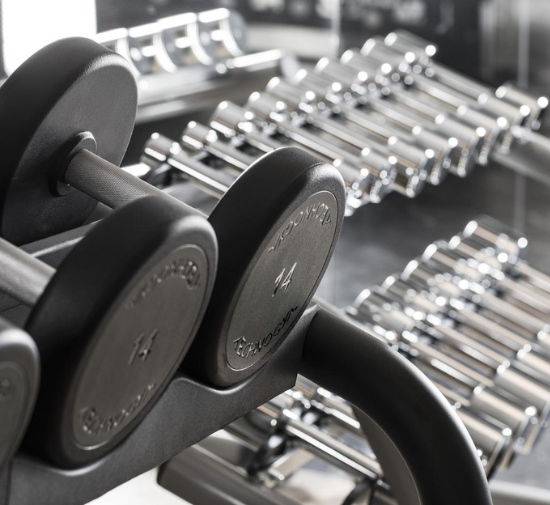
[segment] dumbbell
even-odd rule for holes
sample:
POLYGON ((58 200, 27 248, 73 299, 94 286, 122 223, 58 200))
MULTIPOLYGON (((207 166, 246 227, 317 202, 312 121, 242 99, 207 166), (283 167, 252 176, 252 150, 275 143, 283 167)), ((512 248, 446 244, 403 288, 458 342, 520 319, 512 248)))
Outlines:
POLYGON ((229 139, 225 137, 220 138, 216 131, 202 124, 192 121, 186 127, 181 137, 181 145, 198 152, 206 152, 225 162, 227 167, 237 174, 239 174, 248 169, 251 164, 265 152, 260 151, 256 151, 255 155, 249 154, 252 146, 247 146, 237 138, 229 139), (239 150, 238 146, 244 148, 239 150))
MULTIPOLYGON (((218 237, 220 260, 215 288, 204 321, 184 366, 219 386, 227 386, 249 377, 265 363, 284 340, 307 306, 328 265, 343 220, 345 197, 341 177, 336 169, 295 148, 283 148, 261 158, 236 179, 208 218, 218 237), (244 191, 251 191, 255 196, 243 201, 244 191), (240 223, 238 227, 229 230, 228 221, 240 223)), ((155 133, 144 147, 142 161, 152 166, 165 163, 176 169, 186 166, 194 166, 197 172, 204 170, 204 164, 183 152, 178 144, 155 133)), ((206 176, 202 184, 209 184, 206 176)))
POLYGON ((299 88, 277 77, 269 82, 266 88, 268 94, 284 102, 292 113, 298 115, 303 115, 306 123, 320 129, 341 142, 345 148, 356 150, 359 154, 365 148, 375 151, 379 154, 395 160, 396 178, 391 188, 409 197, 414 197, 421 191, 432 168, 434 155, 433 151, 420 149, 389 132, 382 127, 371 126, 369 132, 373 135, 367 136, 360 130, 355 130, 340 120, 347 118, 344 114, 333 115, 330 110, 326 111, 323 101, 310 89, 303 91, 299 88))
POLYGON ((446 242, 438 241, 428 247, 424 254, 426 262, 433 261, 450 268, 457 274, 472 282, 486 286, 487 290, 495 293, 502 299, 516 306, 522 310, 540 319, 544 316, 550 302, 550 295, 539 290, 528 284, 518 282, 504 274, 501 269, 493 267, 487 263, 481 262, 454 249, 450 248, 446 242))
MULTIPOLYGON (((254 132, 245 127, 247 134, 252 134, 250 141, 261 147, 261 150, 237 138, 235 130, 230 130, 231 137, 226 137, 228 128, 226 122, 223 126, 218 120, 223 120, 223 114, 214 113, 212 123, 221 132, 225 132, 224 136, 220 137, 216 131, 204 125, 194 122, 190 122, 181 136, 180 145, 185 149, 190 150, 190 158, 184 165, 193 166, 196 171, 204 173, 203 183, 198 186, 203 190, 212 193, 204 182, 210 179, 211 170, 208 165, 206 160, 201 160, 192 153, 201 152, 209 153, 225 163, 223 167, 229 170, 221 172, 229 177, 229 171, 239 173, 247 169, 250 164, 261 155, 263 151, 270 152, 276 145, 277 140, 272 141, 274 145, 270 148, 270 137, 260 139, 255 143, 254 132)), ((158 161, 155 157, 153 148, 151 152, 152 156, 145 156, 142 161, 153 169, 158 169, 158 161)), ((350 184, 348 188, 348 205, 353 207, 356 197, 350 184)), ((340 164, 339 169, 345 177, 347 173, 340 164)), ((228 107, 238 109, 234 104, 228 104, 228 107)), ((197 184, 197 178, 193 181, 197 184)))
POLYGON ((256 412, 268 417, 271 422, 273 434, 278 433, 297 441, 304 447, 334 466, 351 472, 355 475, 375 480, 379 479, 382 474, 380 466, 374 459, 364 454, 360 451, 332 437, 316 426, 308 423, 301 419, 299 414, 293 410, 302 410, 295 398, 286 396, 285 398, 276 398, 270 402, 259 407, 256 412))
POLYGON ((150 196, 129 203, 102 221, 78 243, 57 271, 1 239, 1 260, 4 276, 0 281, 1 289, 33 308, 26 325, 37 343, 43 362, 42 387, 27 439, 27 447, 67 468, 80 465, 104 455, 129 434, 152 407, 167 386, 193 340, 212 288, 215 264, 215 240, 211 231, 202 220, 183 212, 179 205, 169 206, 161 198, 150 196))
MULTIPOLYGON (((436 174, 440 177, 431 182, 436 183, 442 179, 448 170, 456 174, 465 174, 469 172, 476 159, 478 146, 480 142, 479 136, 471 129, 465 130, 462 124, 455 121, 446 116, 442 116, 443 121, 441 125, 436 125, 421 114, 396 102, 388 96, 389 91, 386 85, 382 87, 375 69, 370 72, 356 69, 333 58, 321 58, 315 67, 315 72, 307 74, 331 83, 331 87, 339 90, 338 96, 347 101, 357 102, 360 111, 366 110, 367 114, 384 124, 391 124, 413 136, 423 146, 431 146, 442 166, 433 167, 436 174), (464 133, 468 139, 473 139, 473 144, 467 144, 467 138, 459 145, 459 139, 464 133), (465 145, 472 145, 466 149, 465 145)), ((438 117, 432 115, 432 120, 438 117)))
MULTIPOLYGON (((215 61, 221 61, 245 54, 247 42, 246 24, 243 18, 237 11, 223 8, 200 12, 198 15, 198 20, 206 29, 210 37, 210 44, 212 47, 215 61)), ((201 42, 204 42, 201 36, 201 42)))
POLYGON ((342 175, 347 186, 347 205, 354 210, 369 201, 378 202, 391 188, 390 186, 395 177, 395 172, 392 167, 388 168, 388 160, 378 155, 369 153, 368 162, 362 157, 356 157, 328 140, 322 139, 305 129, 298 128, 289 122, 283 104, 264 94, 254 93, 249 101, 249 108, 245 109, 226 101, 220 103, 210 118, 210 127, 229 137, 242 136, 249 144, 265 152, 286 145, 287 139, 292 143, 311 152, 336 166, 342 175), (276 110, 280 110, 280 118, 283 122, 285 134, 274 137, 275 131, 271 129, 265 132, 258 123, 274 115, 278 117, 276 110), (271 110, 275 106, 275 111, 271 110))
POLYGON ((162 55, 163 61, 166 57, 170 63, 165 63, 167 70, 174 72, 181 68, 194 65, 213 65, 215 60, 215 49, 210 32, 210 27, 201 20, 199 15, 192 13, 186 13, 159 19, 157 23, 157 32, 154 37, 154 43, 157 48, 158 54, 162 55))
POLYGON ((214 65, 214 63, 228 58, 242 55, 246 36, 244 22, 238 13, 225 9, 216 9, 211 11, 204 11, 199 14, 187 13, 159 19, 155 22, 126 29, 116 29, 98 34, 95 38, 96 41, 117 52, 130 61, 138 74, 143 75, 159 72, 174 72, 183 67, 193 65, 214 65))
POLYGON ((498 311, 498 298, 470 283, 415 260, 412 260, 402 273, 403 278, 425 286, 431 292, 446 302, 450 308, 456 311, 459 322, 464 323, 473 328, 475 332, 481 332, 496 340, 501 341, 515 351, 521 351, 525 346, 547 359, 550 355, 544 341, 537 340, 536 336, 515 327, 502 323, 507 321, 504 317, 502 322, 493 311, 492 303, 496 298, 498 311), (476 291, 469 291, 470 286, 476 291))
POLYGON ((497 315, 507 325, 506 321, 513 323, 516 330, 523 333, 537 341, 542 348, 549 350, 549 341, 550 325, 535 314, 515 305, 508 300, 517 299, 524 304, 536 307, 546 307, 550 299, 547 295, 535 291, 527 285, 522 285, 507 277, 500 271, 491 270, 487 265, 481 265, 471 258, 465 259, 453 251, 448 249, 444 242, 436 242, 427 248, 421 259, 426 263, 434 265, 440 270, 455 274, 461 277, 461 283, 465 286, 464 295, 470 298, 488 311, 497 315), (507 294, 508 301, 497 296, 501 291, 507 294))
POLYGON ((487 216, 484 216, 471 221, 465 228, 463 234, 466 239, 470 239, 477 243, 483 247, 490 247, 494 250, 497 260, 507 263, 516 275, 523 277, 531 284, 546 292, 550 292, 550 277, 542 272, 533 268, 525 262, 522 258, 528 243, 526 238, 503 226, 502 224, 487 216))
POLYGON ((416 317, 420 313, 425 324, 439 335, 437 336, 454 347, 459 346, 461 351, 470 355, 475 359, 483 356, 484 363, 481 367, 489 366, 496 370, 502 366, 506 369, 507 363, 521 374, 546 387, 550 386, 550 361, 545 361, 543 357, 538 358, 542 365, 534 369, 529 363, 531 356, 528 349, 516 353, 501 342, 497 342, 480 333, 473 337, 465 332, 444 312, 445 308, 441 306, 441 299, 424 290, 422 286, 395 276, 389 276, 381 286, 385 293, 395 301, 401 303, 415 311, 416 317))
POLYGON ((540 320, 546 319, 550 313, 547 300, 550 292, 544 289, 544 283, 547 278, 546 274, 528 266, 526 268, 537 283, 543 285, 542 289, 524 275, 520 274, 515 267, 516 263, 527 265, 520 260, 503 252, 499 253, 493 248, 482 245, 474 239, 458 235, 451 238, 447 246, 450 252, 454 255, 467 261, 481 273, 489 273, 495 279, 494 284, 490 290, 498 294, 498 297, 540 320))
MULTIPOLYGON (((386 75, 390 69, 369 60, 356 50, 350 49, 341 56, 339 65, 328 59, 321 59, 316 68, 330 76, 341 74, 339 70, 342 66, 346 69, 354 71, 354 79, 360 86, 355 85, 356 93, 360 96, 371 96, 373 87, 384 98, 385 102, 405 115, 409 115, 422 125, 436 128, 447 137, 456 139, 458 145, 463 151, 463 155, 471 157, 480 164, 486 164, 489 156, 497 141, 504 135, 503 131, 507 127, 507 123, 493 119, 471 108, 463 107, 455 115, 424 99, 405 90, 402 85, 394 82, 391 75, 386 75)), ((455 174, 461 176, 467 175, 474 165, 469 158, 458 165, 455 174)))
MULTIPOLYGON (((446 374, 426 360, 418 359, 416 355, 408 352, 406 348, 401 347, 400 351, 418 367, 435 385, 453 407, 468 430, 482 454, 490 464, 487 469, 490 473, 498 461, 498 466, 504 468, 508 465, 516 449, 516 439, 512 437, 512 429, 507 425, 493 416, 484 413, 485 409, 494 412, 493 396, 482 388, 470 389, 470 394, 466 391, 458 392, 455 387, 460 381, 453 378, 451 374, 446 374), (449 380, 453 382, 452 386, 449 385, 449 380)), ((388 329, 374 321, 370 312, 360 309, 364 293, 345 311, 353 318, 359 321, 369 334, 374 334, 384 341, 391 343, 398 338, 395 332, 388 329)), ((516 409, 497 399, 496 404, 503 408, 511 417, 512 422, 517 424, 520 432, 529 428, 528 419, 516 409)), ((500 408, 498 414, 502 415, 500 408)))
MULTIPOLYGON (((510 427, 516 439, 523 440, 522 451, 527 452, 531 449, 541 429, 536 408, 529 402, 518 397, 518 386, 511 387, 507 383, 504 388, 495 387, 494 382, 455 359, 439 351, 427 343, 420 333, 413 331, 416 326, 413 318, 407 316, 402 312, 392 307, 390 302, 378 292, 365 289, 356 302, 355 307, 365 319, 372 317, 379 326, 395 331, 407 351, 415 357, 414 361, 424 371, 427 366, 430 370, 429 376, 436 375, 447 385, 453 387, 465 397, 471 399, 473 407, 510 427)), ((545 409, 544 415, 547 415, 548 406, 540 396, 536 394, 538 402, 543 404, 545 409)))
POLYGON ((32 413, 38 390, 40 370, 40 361, 38 351, 34 342, 25 332, 0 318, 0 474, 5 469, 18 447, 24 435, 32 413))
POLYGON ((547 385, 525 374, 512 363, 502 357, 494 359, 496 354, 489 349, 479 345, 472 339, 451 328, 443 327, 442 321, 417 311, 416 307, 412 308, 399 296, 380 289, 375 291, 385 311, 384 315, 394 324, 393 328, 402 334, 413 334, 421 340, 428 338, 431 346, 450 359, 446 364, 460 371, 463 375, 468 376, 512 402, 526 408, 532 405, 538 410, 540 420, 544 423, 550 412, 550 395, 546 390, 547 385), (494 361, 488 360, 490 354, 494 361))
MULTIPOLYGON (((468 106, 472 101, 469 97, 456 90, 425 76, 413 72, 408 61, 400 54, 386 45, 378 36, 368 40, 361 49, 362 55, 380 64, 390 65, 395 73, 401 75, 405 84, 414 88, 413 93, 424 94, 436 103, 440 104, 453 112, 464 106, 468 106)), ((523 127, 527 124, 530 113, 529 107, 525 106, 517 107, 501 100, 490 94, 483 93, 476 98, 475 103, 480 105, 480 110, 495 118, 501 117, 505 118, 511 129, 515 126, 523 127)))
POLYGON ((540 129, 542 118, 548 107, 548 99, 544 97, 536 97, 520 89, 511 83, 506 83, 495 90, 442 65, 432 60, 437 51, 437 47, 425 40, 402 30, 397 30, 387 35, 384 40, 385 44, 400 53, 407 54, 411 65, 418 63, 426 75, 435 79, 477 101, 483 95, 492 95, 517 107, 527 106, 531 111, 526 126, 534 130, 540 129))
POLYGON ((353 92, 355 80, 355 74, 346 67, 338 64, 342 71, 338 71, 338 81, 323 72, 309 72, 304 69, 300 70, 296 76, 297 83, 304 91, 311 91, 321 100, 325 101, 332 111, 371 135, 386 141, 394 137, 404 139, 409 145, 418 147, 424 150, 430 150, 433 154, 433 163, 427 174, 427 182, 438 184, 444 179, 453 164, 459 165, 461 155, 455 138, 447 139, 420 126, 420 123, 397 111, 393 111, 385 105, 385 101, 373 93, 367 98, 360 94, 353 92))
POLYGON ((258 122, 268 128, 272 125, 276 132, 301 146, 323 153, 339 168, 345 169, 348 164, 366 175, 360 184, 367 198, 374 203, 378 202, 389 192, 394 189, 394 183, 397 175, 396 164, 397 160, 366 147, 358 154, 352 152, 335 142, 332 136, 316 125, 298 125, 294 123, 290 113, 284 103, 264 93, 253 93, 247 103, 247 110, 251 112, 258 122))

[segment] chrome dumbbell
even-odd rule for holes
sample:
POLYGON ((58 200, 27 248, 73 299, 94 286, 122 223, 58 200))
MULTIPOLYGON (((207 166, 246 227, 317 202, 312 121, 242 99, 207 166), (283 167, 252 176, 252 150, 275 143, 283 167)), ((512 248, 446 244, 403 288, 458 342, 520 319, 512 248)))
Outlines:
MULTIPOLYGON (((487 473, 490 474, 497 467, 503 468, 507 466, 515 450, 515 445, 512 441, 510 429, 500 422, 469 409, 470 401, 438 383, 438 387, 453 405, 457 413, 467 428, 480 452, 487 473)), ((352 433, 361 433, 361 425, 353 415, 353 409, 346 405, 342 405, 342 400, 323 389, 316 389, 314 384, 298 380, 296 388, 301 392, 305 394, 313 406, 333 417, 335 423, 341 422, 343 426, 347 426, 352 433)), ((371 315, 368 311, 360 310, 356 307, 349 307, 344 311, 340 310, 323 300, 315 300, 326 310, 330 311, 358 326, 370 336, 392 346, 397 346, 400 339, 397 333, 372 320, 371 315)), ((358 299, 357 304, 363 299, 364 292, 358 299)), ((410 354, 407 350, 403 349, 405 355, 410 354)))
POLYGON ((522 310, 540 319, 548 308, 550 301, 550 295, 543 292, 526 283, 521 283, 505 275, 500 268, 495 268, 487 262, 479 261, 475 258, 450 247, 448 243, 439 240, 427 248, 423 256, 427 262, 431 260, 452 268, 454 272, 468 280, 484 285, 487 289, 496 294, 502 299, 516 306, 522 310))
POLYGON ((247 143, 264 152, 277 148, 292 142, 332 163, 341 172, 347 187, 347 203, 349 208, 353 210, 370 201, 378 201, 390 190, 389 186, 395 175, 394 171, 386 171, 382 169, 382 163, 387 167, 387 160, 378 160, 381 166, 378 171, 380 178, 373 176, 371 167, 366 165, 361 158, 353 157, 346 151, 319 138, 311 133, 292 124, 286 113, 284 105, 278 101, 266 95, 254 94, 249 102, 250 108, 242 108, 230 102, 223 102, 217 107, 210 120, 211 127, 229 137, 239 136, 245 139, 247 143), (278 133, 273 127, 265 129, 265 124, 272 115, 282 123, 286 136, 278 133))
POLYGON ((435 265, 443 271, 458 275, 460 279, 459 283, 465 287, 465 291, 473 302, 478 304, 498 316, 506 327, 513 322, 515 331, 519 332, 536 341, 541 347, 550 351, 550 325, 534 313, 515 305, 509 300, 516 299, 523 304, 536 307, 545 306, 550 300, 548 296, 534 291, 530 286, 520 284, 505 276, 501 271, 492 269, 486 264, 481 264, 470 258, 466 259, 448 248, 444 242, 437 242, 428 247, 422 257, 423 261, 435 265), (507 299, 503 299, 497 295, 505 292, 507 299))
POLYGON ((435 102, 451 111, 457 111, 461 106, 478 105, 479 109, 491 117, 498 118, 505 118, 510 128, 517 126, 522 127, 527 124, 530 113, 530 109, 526 106, 518 107, 503 101, 491 94, 483 93, 479 95, 474 99, 447 85, 420 74, 414 72, 409 61, 401 54, 385 44, 382 39, 375 37, 368 40, 361 49, 361 54, 375 62, 391 66, 394 75, 399 74, 406 85, 413 87, 415 93, 424 94, 435 102))
POLYGON ((206 28, 205 32, 209 34, 209 44, 201 37, 201 42, 205 45, 209 45, 212 49, 214 60, 221 61, 240 56, 246 53, 247 41, 247 34, 245 22, 243 18, 237 11, 224 8, 220 8, 202 12, 198 14, 198 20, 200 24, 206 28))
MULTIPOLYGON (((472 384, 468 385, 461 377, 455 378, 451 370, 439 369, 437 361, 433 363, 424 354, 411 352, 407 347, 401 346, 402 352, 424 373, 430 378, 454 407, 459 415, 466 413, 462 418, 463 422, 468 423, 470 419, 477 419, 487 430, 479 430, 485 434, 474 441, 483 453, 482 457, 488 461, 501 461, 503 466, 507 465, 516 449, 516 438, 518 433, 524 434, 530 430, 534 412, 525 413, 482 388, 477 388, 472 384), (513 431, 509 424, 514 425, 516 435, 512 436, 513 431), (498 419, 505 418, 507 422, 498 419)), ((368 293, 363 292, 355 303, 353 308, 346 311, 389 343, 396 338, 396 333, 378 322, 373 320, 371 311, 363 305, 364 299, 368 297, 368 293)), ((470 433, 475 434, 477 430, 473 428, 470 433)))
MULTIPOLYGON (((529 346, 542 356, 549 357, 548 343, 544 339, 545 333, 541 331, 539 339, 538 332, 527 331, 520 321, 518 326, 513 325, 507 315, 508 311, 514 312, 515 318, 521 318, 524 313, 510 304, 499 299, 494 295, 486 291, 484 287, 456 276, 430 265, 422 264, 417 261, 412 261, 403 272, 403 278, 429 286, 430 291, 448 302, 450 307, 460 313, 460 317, 469 324, 494 337, 519 346, 518 350, 525 346, 529 346)), ((537 329, 541 322, 536 319, 532 323, 537 329)))
POLYGON ((464 238, 473 240, 476 248, 483 247, 482 251, 487 255, 487 247, 491 248, 492 253, 499 263, 506 265, 514 275, 519 277, 534 286, 546 292, 550 293, 550 276, 532 267, 522 259, 523 255, 528 243, 525 237, 506 227, 501 223, 487 216, 484 216, 470 222, 465 228, 463 234, 464 238))
POLYGON ((481 339, 492 348, 499 349, 505 352, 512 352, 539 374, 543 381, 548 374, 550 360, 547 357, 547 351, 531 339, 517 333, 484 316, 478 312, 479 307, 463 297, 462 289, 454 282, 451 275, 442 273, 432 269, 418 261, 414 260, 407 265, 402 275, 405 280, 412 282, 433 294, 451 319, 455 320, 462 332, 472 337, 481 339))
MULTIPOLYGON (((371 61, 356 50, 348 50, 342 56, 340 60, 343 64, 355 70, 360 81, 367 78, 367 82, 376 84, 386 98, 396 105, 405 113, 420 116, 422 124, 436 125, 442 133, 456 139, 460 148, 464 150, 464 156, 471 156, 457 167, 456 174, 460 176, 467 175, 476 163, 485 164, 494 145, 495 135, 500 135, 502 131, 497 120, 493 120, 480 114, 475 114, 475 119, 470 122, 460 120, 454 116, 455 109, 443 109, 437 103, 431 102, 422 95, 414 94, 403 87, 403 83, 399 84, 395 83, 391 71, 391 67, 387 68, 385 64, 371 61)), ((464 106, 463 111, 471 110, 464 106)))
POLYGON ((548 107, 548 99, 544 97, 536 97, 531 94, 520 89, 512 83, 506 83, 495 90, 442 65, 432 60, 438 50, 436 46, 425 40, 402 30, 398 30, 387 35, 384 40, 385 44, 400 53, 407 55, 412 65, 418 64, 426 75, 439 81, 477 101, 484 95, 493 95, 517 107, 529 107, 530 113, 526 126, 534 130, 540 129, 542 118, 548 107))
POLYGON ((333 164, 339 168, 344 164, 353 167, 355 172, 359 171, 368 175, 362 183, 365 190, 365 196, 372 202, 377 203, 392 189, 396 176, 396 161, 367 147, 362 150, 360 154, 353 153, 341 146, 327 133, 314 125, 308 127, 299 119, 296 123, 284 103, 264 93, 254 93, 247 103, 247 110, 251 112, 260 125, 266 128, 272 127, 281 135, 307 150, 319 153, 331 160, 333 164))
POLYGON ((209 36, 205 26, 200 23, 196 14, 187 13, 162 19, 154 23, 133 27, 129 29, 121 28, 100 33, 96 36, 95 40, 123 56, 131 63, 136 74, 143 75, 160 72, 174 72, 183 66, 196 65, 213 65, 213 52, 208 44, 209 36))
POLYGON ((434 295, 428 291, 421 285, 396 276, 389 276, 381 287, 389 297, 414 311, 415 318, 420 314, 423 321, 432 331, 437 331, 440 340, 451 346, 460 348, 461 352, 473 357, 477 362, 481 356, 483 364, 475 365, 484 369, 487 365, 494 370, 505 369, 509 366, 531 380, 547 389, 550 384, 550 362, 541 357, 538 358, 541 366, 534 367, 529 363, 534 354, 528 350, 516 352, 502 342, 492 339, 483 333, 479 333, 473 336, 454 320, 450 318, 446 310, 444 300, 439 294, 434 295))
POLYGON ((346 118, 345 114, 332 114, 331 110, 323 107, 324 103, 315 94, 312 90, 303 91, 299 88, 279 78, 274 78, 268 84, 266 90, 268 94, 284 102, 295 117, 302 115, 306 126, 310 125, 324 132, 332 137, 344 147, 358 155, 366 149, 386 158, 394 160, 396 175, 391 188, 409 197, 415 197, 424 186, 427 176, 433 164, 433 150, 422 150, 388 132, 382 127, 370 129, 372 135, 366 136, 364 131, 354 129, 341 120, 346 118))
MULTIPOLYGON (((390 303, 397 304, 399 308, 390 305, 390 312, 398 310, 402 315, 403 325, 400 333, 407 331, 418 332, 424 337, 429 336, 431 345, 460 365, 468 367, 461 372, 481 382, 480 384, 493 390, 498 390, 500 395, 521 406, 525 403, 525 408, 532 405, 536 408, 539 414, 539 421, 545 422, 550 412, 550 394, 547 390, 547 385, 538 380, 526 374, 513 363, 469 337, 452 328, 445 328, 441 321, 436 317, 429 317, 427 313, 420 312, 415 307, 411 307, 404 298, 399 296, 395 291, 404 286, 395 283, 387 290, 378 291, 378 296, 390 303), (474 372, 469 373, 468 368, 474 372)), ((411 297, 409 293, 405 298, 411 297)))
MULTIPOLYGON (((545 421, 549 410, 548 396, 541 387, 527 380, 523 380, 516 374, 510 374, 509 379, 502 380, 494 374, 491 378, 485 376, 476 369, 461 362, 456 355, 452 357, 438 349, 435 341, 428 337, 423 327, 416 322, 414 318, 406 314, 394 303, 376 288, 363 292, 360 302, 356 305, 360 311, 367 311, 383 327, 394 331, 401 336, 403 345, 419 360, 437 369, 439 374, 464 394, 481 387, 490 399, 490 408, 485 407, 484 412, 511 427, 515 435, 524 438, 525 444, 523 451, 528 452, 532 447, 541 429, 541 421, 545 421), (519 413, 531 412, 529 424, 523 424, 523 416, 519 416, 519 413), (526 392, 522 397, 521 390, 525 385, 532 394, 527 399, 526 392), (508 417, 508 412, 516 411, 516 416, 508 417), (499 382, 497 386, 495 379, 499 382)), ((433 331, 431 337, 437 337, 433 331)))
POLYGON ((223 161, 228 169, 232 170, 238 174, 247 169, 264 152, 256 152, 255 155, 249 154, 238 148, 243 146, 243 142, 235 137, 229 138, 219 135, 215 130, 194 121, 189 123, 182 134, 180 143, 182 146, 198 152, 206 152, 214 156, 223 161))
POLYGON ((392 110, 378 94, 373 93, 367 97, 353 92, 355 74, 341 64, 341 69, 337 81, 322 73, 309 72, 303 69, 296 75, 297 84, 306 91, 312 91, 325 102, 332 112, 339 115, 347 121, 374 138, 386 143, 391 142, 392 138, 403 139, 407 144, 433 153, 433 162, 427 173, 427 182, 438 185, 445 177, 453 164, 458 166, 461 155, 454 138, 445 138, 421 126, 408 116, 392 110))

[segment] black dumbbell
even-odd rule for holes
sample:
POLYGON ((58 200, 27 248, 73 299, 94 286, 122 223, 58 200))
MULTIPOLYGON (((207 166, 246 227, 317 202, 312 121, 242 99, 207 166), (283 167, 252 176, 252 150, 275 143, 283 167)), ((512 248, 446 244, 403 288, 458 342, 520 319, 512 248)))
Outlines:
POLYGON ((4 465, 10 460, 24 435, 33 409, 38 389, 39 377, 39 357, 35 342, 24 332, 0 318, 0 471, 4 470, 4 465))
MULTIPOLYGON (((290 332, 307 306, 320 281, 332 254, 345 211, 345 195, 342 178, 335 168, 296 148, 287 147, 275 150, 257 160, 239 176, 223 196, 209 217, 218 239, 220 259, 214 292, 198 336, 182 366, 220 386, 229 386, 250 376, 265 363, 290 332), (229 222, 239 223, 239 226, 228 227, 229 222)), ((202 175, 201 188, 208 187, 211 168, 183 153, 181 147, 166 137, 154 134, 144 147, 142 160, 153 167, 165 163, 177 170, 192 170, 202 175)))
MULTIPOLYGON (((148 195, 160 195, 170 200, 164 193, 115 166, 122 160, 133 130, 137 106, 137 87, 129 64, 119 55, 88 39, 74 38, 58 41, 45 47, 17 69, 0 91, 0 112, 3 120, 0 126, 0 148, 3 158, 3 168, 0 175, 3 190, 0 197, 0 235, 16 244, 33 241, 81 225, 94 208, 98 200, 112 207, 118 207, 136 198, 148 195)), ((187 207, 187 213, 197 215, 195 210, 187 207)))
POLYGON ((92 196, 118 209, 101 222, 77 245, 56 274, 6 241, 0 248, 0 261, 5 267, 0 283, 12 295, 33 307, 25 328, 37 342, 44 368, 41 389, 26 444, 62 466, 78 466, 105 454, 131 431, 159 397, 182 360, 195 335, 213 286, 217 260, 216 238, 210 224, 196 211, 109 163, 120 161, 132 131, 136 109, 136 83, 124 58, 87 39, 67 39, 53 43, 34 55, 16 70, 0 90, 1 130, 0 152, 5 156, 1 174, 4 192, 1 202, 2 234, 17 242, 81 224, 96 203, 92 196))
POLYGON ((129 203, 98 223, 74 248, 57 271, 4 240, 0 240, 1 289, 33 308, 24 328, 33 336, 40 351, 43 365, 42 384, 34 414, 25 443, 33 451, 63 466, 78 466, 106 454, 136 427, 165 389, 189 348, 202 318, 213 284, 216 255, 215 240, 206 220, 183 213, 181 205, 167 205, 166 200, 150 196, 129 203))

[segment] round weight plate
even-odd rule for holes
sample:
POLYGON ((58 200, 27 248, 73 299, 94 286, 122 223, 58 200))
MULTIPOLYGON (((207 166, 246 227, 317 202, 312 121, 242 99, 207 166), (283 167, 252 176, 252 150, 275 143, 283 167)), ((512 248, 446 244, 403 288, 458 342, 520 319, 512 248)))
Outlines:
POLYGON ((264 364, 288 335, 309 303, 327 267, 341 227, 344 210, 344 189, 341 177, 336 169, 295 148, 284 148, 272 152, 254 163, 234 184, 218 204, 209 218, 218 238, 220 262, 213 296, 196 341, 184 365, 219 386, 228 386, 248 377, 264 364))
POLYGON ((119 165, 127 147, 134 125, 137 103, 136 84, 128 63, 119 55, 88 39, 74 38, 57 41, 47 46, 23 63, 8 79, 0 89, 0 152, 3 160, 0 175, 0 235, 17 244, 25 243, 81 225, 96 205, 94 200, 76 190, 58 194, 56 181, 60 154, 67 143, 82 132, 91 132, 97 142, 97 155, 115 164, 119 165))
POLYGON ((27 327, 34 336, 41 353, 44 371, 33 428, 42 432, 31 441, 50 459, 62 466, 78 466, 105 454, 128 434, 153 405, 168 384, 192 341, 205 309, 213 283, 216 260, 216 244, 213 230, 205 219, 191 214, 176 202, 155 196, 136 200, 119 209, 99 223, 71 252, 51 281, 31 315, 27 327))
POLYGON ((18 329, 12 327, 2 320, 0 324, 0 471, 13 455, 24 435, 34 404, 38 387, 39 361, 37 348, 33 340, 25 333, 18 329))

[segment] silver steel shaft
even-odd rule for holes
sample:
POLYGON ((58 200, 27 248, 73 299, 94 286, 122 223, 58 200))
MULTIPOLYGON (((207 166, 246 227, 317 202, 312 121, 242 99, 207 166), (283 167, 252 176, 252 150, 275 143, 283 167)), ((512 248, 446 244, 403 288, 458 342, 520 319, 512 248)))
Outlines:
POLYGON ((50 280, 55 273, 55 269, 24 251, 18 247, 5 240, 0 238, 0 290, 30 307, 34 306, 41 296, 50 280))

